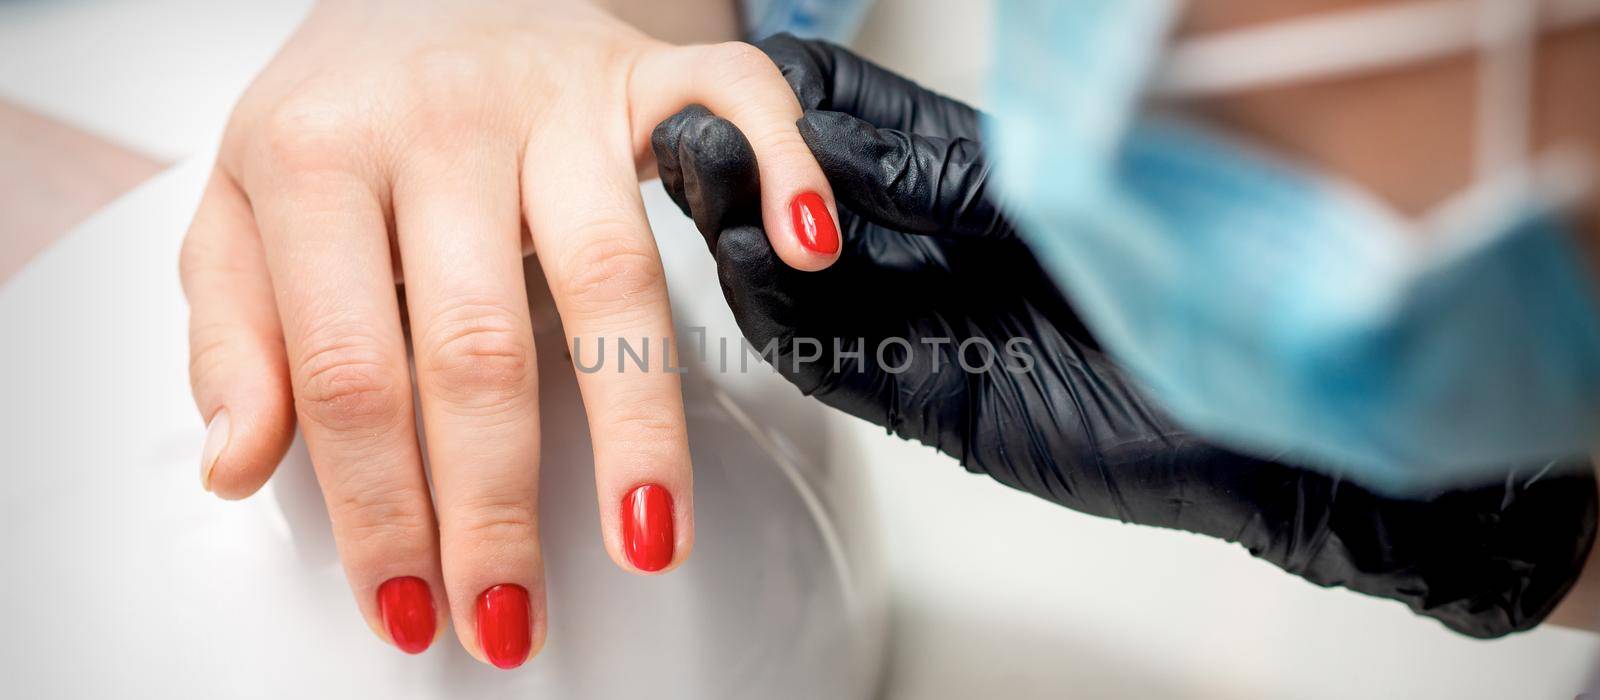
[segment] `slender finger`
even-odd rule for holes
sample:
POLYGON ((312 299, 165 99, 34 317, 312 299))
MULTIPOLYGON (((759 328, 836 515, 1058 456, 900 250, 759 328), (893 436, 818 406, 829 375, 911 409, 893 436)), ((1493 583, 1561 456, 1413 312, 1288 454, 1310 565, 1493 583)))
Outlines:
POLYGON ((692 476, 679 377, 669 367, 679 364, 663 270, 644 212, 627 144, 562 143, 551 140, 533 144, 524 165, 524 210, 568 337, 593 441, 602 530, 608 551, 619 566, 639 573, 672 569, 686 558, 693 543, 692 476))
POLYGON ((409 376, 382 203, 377 186, 369 178, 327 156, 308 157, 318 145, 302 131, 286 130, 275 156, 251 184, 256 210, 284 331, 298 417, 324 494, 346 577, 373 632, 411 653, 422 650, 436 637, 443 602, 434 516, 416 437, 409 376))
POLYGON ((832 189, 796 129, 795 122, 801 115, 800 105, 777 67, 759 50, 743 42, 705 46, 652 49, 641 56, 632 75, 630 90, 633 106, 635 152, 647 153, 650 128, 688 104, 698 103, 735 124, 754 148, 759 166, 763 225, 779 255, 792 268, 813 271, 826 268, 838 258, 840 240, 832 189))
POLYGON ((537 527, 539 426, 533 337, 521 259, 517 143, 475 142, 454 134, 450 145, 414 147, 394 186, 394 208, 404 269, 417 377, 440 531, 441 559, 452 615, 461 644, 479 659, 504 669, 519 666, 541 646, 546 628, 543 577, 537 527))
POLYGON ((244 498, 259 489, 281 461, 293 437, 294 424, 287 364, 272 288, 250 205, 231 178, 221 171, 214 171, 184 243, 180 259, 181 276, 190 307, 190 379, 195 402, 208 428, 201 460, 201 484, 205 489, 227 499, 244 498))
POLYGON ((800 132, 830 180, 841 185, 841 199, 850 211, 884 227, 909 233, 961 236, 1010 237, 1013 231, 990 195, 991 166, 978 141, 965 138, 932 137, 888 128, 877 128, 866 121, 840 112, 812 111, 799 120, 800 132))

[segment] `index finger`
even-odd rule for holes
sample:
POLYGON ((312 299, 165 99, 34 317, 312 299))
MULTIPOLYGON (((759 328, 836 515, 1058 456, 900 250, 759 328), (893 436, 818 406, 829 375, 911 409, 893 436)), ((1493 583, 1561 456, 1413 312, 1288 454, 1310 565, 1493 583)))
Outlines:
POLYGON ((756 47, 738 42, 713 45, 653 49, 640 57, 630 82, 630 97, 633 103, 633 141, 636 154, 649 153, 651 128, 690 103, 702 104, 733 123, 744 134, 756 154, 760 181, 762 221, 774 248, 785 263, 799 270, 822 270, 837 260, 840 248, 837 211, 831 186, 795 125, 802 113, 800 104, 776 65, 756 47))

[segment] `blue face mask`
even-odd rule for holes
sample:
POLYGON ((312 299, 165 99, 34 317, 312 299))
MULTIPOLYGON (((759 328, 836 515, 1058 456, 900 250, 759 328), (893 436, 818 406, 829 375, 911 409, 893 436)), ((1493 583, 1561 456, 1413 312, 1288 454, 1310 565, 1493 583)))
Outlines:
POLYGON ((1417 491, 1504 475, 1506 466, 1588 452, 1600 443, 1600 295, 1564 212, 1587 192, 1585 163, 1554 156, 1524 163, 1528 53, 1542 22, 1588 22, 1600 15, 1600 2, 1564 0, 1560 12, 1539 14, 1540 2, 1509 0, 1421 3, 1253 30, 1166 48, 1181 3, 1157 0, 1001 0, 990 143, 998 146, 1001 188, 1026 237, 1100 339, 1183 422, 1196 431, 1256 452, 1294 455, 1384 489, 1417 491), (1180 119, 1153 116, 1146 106, 1152 96, 1183 97, 1368 68, 1474 48, 1484 50, 1477 185, 1422 222, 1408 221, 1359 189, 1180 119))

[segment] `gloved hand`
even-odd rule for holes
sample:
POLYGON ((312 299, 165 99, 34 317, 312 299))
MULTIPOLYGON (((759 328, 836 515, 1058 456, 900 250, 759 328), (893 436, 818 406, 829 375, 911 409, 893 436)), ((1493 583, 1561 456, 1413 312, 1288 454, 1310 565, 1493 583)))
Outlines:
POLYGON ((954 456, 968 469, 1075 510, 1121 521, 1196 532, 1243 544, 1251 553, 1314 583, 1395 599, 1463 634, 1488 638, 1536 626, 1572 587, 1595 535, 1597 489, 1584 461, 1511 470, 1503 483, 1414 501, 1386 497, 1320 473, 1231 452, 1191 436, 1142 395, 1100 348, 989 198, 977 112, 872 65, 837 46, 779 35, 763 43, 807 109, 798 127, 831 181, 839 202, 844 250, 838 263, 822 272, 800 272, 781 263, 760 227, 759 186, 753 153, 738 129, 700 107, 691 107, 657 126, 652 142, 667 191, 700 228, 715 256, 722 288, 743 333, 792 384, 822 402, 954 456))

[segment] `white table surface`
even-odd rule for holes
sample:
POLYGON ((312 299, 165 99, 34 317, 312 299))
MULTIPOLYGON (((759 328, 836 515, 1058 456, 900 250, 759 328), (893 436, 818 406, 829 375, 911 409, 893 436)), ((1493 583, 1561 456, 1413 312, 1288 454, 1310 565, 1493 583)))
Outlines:
MULTIPOLYGON (((1242 549, 1196 536, 1128 526, 1071 513, 965 473, 953 461, 844 417, 839 425, 859 443, 883 524, 895 627, 885 697, 926 699, 979 697, 1572 698, 1600 653, 1600 636, 1549 628, 1488 644, 1458 637, 1394 604, 1312 586, 1249 557, 1242 549)), ((173 161, 201 152, 215 139, 235 98, 303 13, 307 0, 13 0, 0 4, 0 95, 173 161)), ((977 95, 980 72, 963 51, 920 37, 969 35, 983 25, 983 2, 883 0, 862 38, 869 52, 933 85, 967 97, 977 95)))

